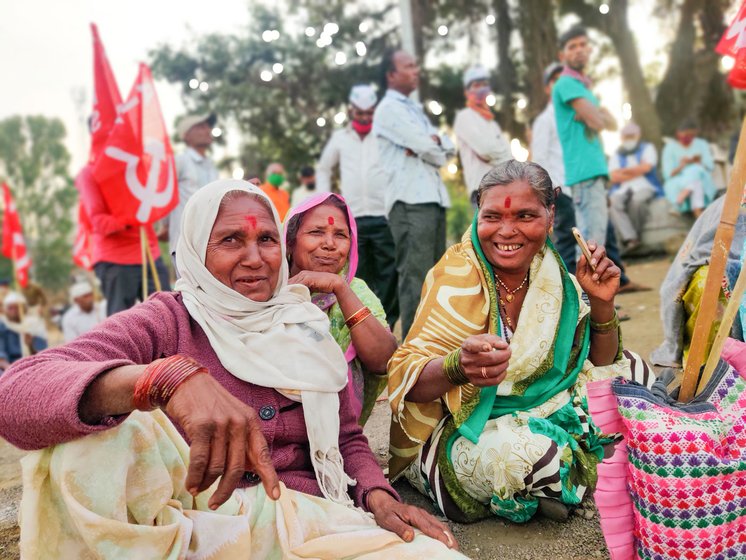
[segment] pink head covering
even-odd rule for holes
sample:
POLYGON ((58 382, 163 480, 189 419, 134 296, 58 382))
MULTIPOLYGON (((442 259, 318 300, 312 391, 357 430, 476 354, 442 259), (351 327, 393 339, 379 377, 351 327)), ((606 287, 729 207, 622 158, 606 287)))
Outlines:
MULTIPOLYGON (((335 198, 344 204, 350 233, 350 250, 347 262, 347 271, 345 279, 349 284, 355 276, 358 262, 357 235, 357 229, 355 220, 345 200, 341 195, 335 193, 327 192, 315 195, 307 199, 297 207, 290 210, 285 219, 284 224, 284 231, 286 247, 289 246, 288 232, 289 226, 293 218, 302 219, 302 215, 308 211, 327 202, 330 198, 335 198)), ((313 301, 323 309, 326 309, 333 304, 336 300, 332 294, 332 300, 328 305, 322 306, 320 301, 315 300, 313 301)))
MULTIPOLYGON (((355 220, 345 200, 341 195, 327 192, 315 195, 307 199, 297 207, 290 210, 286 217, 284 224, 284 234, 286 246, 290 255, 289 247, 288 230, 293 219, 301 220, 304 213, 318 206, 322 205, 333 197, 344 203, 350 234, 350 251, 348 256, 345 280, 349 285, 355 276, 358 262, 357 235, 357 229, 355 220)), ((325 311, 337 302, 334 294, 312 294, 312 301, 321 309, 325 311)), ((361 415, 362 405, 355 394, 353 385, 352 370, 348 367, 348 389, 356 416, 361 415)), ((351 341, 345 352, 345 358, 349 364, 354 360, 357 354, 354 345, 351 341)))

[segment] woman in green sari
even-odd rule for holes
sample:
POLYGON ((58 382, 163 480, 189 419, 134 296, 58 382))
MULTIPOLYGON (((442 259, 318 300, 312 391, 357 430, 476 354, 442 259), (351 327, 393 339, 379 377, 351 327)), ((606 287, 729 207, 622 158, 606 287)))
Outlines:
POLYGON ((623 354, 614 298, 619 286, 620 271, 607 256, 604 248, 590 239, 591 263, 581 256, 574 276, 568 273, 548 238, 553 221, 555 192, 548 174, 539 165, 512 161, 499 165, 484 177, 478 191, 479 208, 471 227, 428 274, 414 324, 406 340, 389 362, 389 394, 392 410, 390 477, 405 475, 416 488, 433 499, 438 507, 453 521, 471 521, 493 514, 518 522, 530 520, 540 504, 553 517, 566 517, 568 509, 558 504, 577 505, 596 480, 596 465, 602 457, 604 440, 587 413, 585 383, 618 374, 630 377, 630 360, 623 354))

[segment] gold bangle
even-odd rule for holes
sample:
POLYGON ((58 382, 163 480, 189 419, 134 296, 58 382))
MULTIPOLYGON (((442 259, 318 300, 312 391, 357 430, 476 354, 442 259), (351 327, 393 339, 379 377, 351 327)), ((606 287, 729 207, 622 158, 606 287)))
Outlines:
POLYGON ((466 376, 460 363, 461 349, 459 348, 445 356, 443 367, 443 371, 446 378, 452 385, 459 386, 469 383, 469 380, 466 376))
POLYGON ((604 323, 600 323, 594 322, 591 318, 590 323, 590 328, 595 332, 600 333, 604 333, 613 331, 618 329, 620 324, 620 320, 615 310, 614 315, 612 319, 604 323))

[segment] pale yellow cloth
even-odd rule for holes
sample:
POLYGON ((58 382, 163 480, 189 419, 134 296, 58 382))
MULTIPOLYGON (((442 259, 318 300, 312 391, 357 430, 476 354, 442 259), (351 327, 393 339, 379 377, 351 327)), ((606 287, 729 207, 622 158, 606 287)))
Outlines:
POLYGON ((214 513, 207 508, 207 501, 216 485, 194 499, 184 489, 189 450, 187 444, 161 411, 151 413, 135 412, 119 427, 27 455, 22 461, 24 489, 20 512, 22 557, 27 560, 44 559, 191 559, 196 560, 350 558, 367 559, 436 559, 465 558, 439 542, 419 534, 412 543, 404 543, 394 534, 378 527, 370 514, 282 487, 282 496, 276 503, 269 499, 261 486, 235 491, 231 498, 214 513))

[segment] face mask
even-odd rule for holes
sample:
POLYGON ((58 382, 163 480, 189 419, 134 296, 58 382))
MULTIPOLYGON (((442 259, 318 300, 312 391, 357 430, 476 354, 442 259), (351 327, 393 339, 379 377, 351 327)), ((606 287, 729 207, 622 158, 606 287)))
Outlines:
POLYGON ((267 179, 268 183, 276 187, 279 187, 284 181, 284 177, 282 174, 278 173, 271 173, 268 177, 267 179))
POLYGON ((467 90, 467 99, 474 102, 479 103, 484 103, 491 90, 490 86, 484 86, 474 90, 467 90))
POLYGON ((372 122, 365 124, 361 123, 357 121, 353 120, 351 122, 353 129, 357 132, 362 135, 366 135, 371 131, 372 127, 372 122))
POLYGON ((622 141, 621 146, 624 151, 630 152, 634 150, 638 144, 639 140, 624 140, 626 141, 622 141))
POLYGON ((680 134, 678 135, 677 136, 678 140, 682 145, 686 146, 690 145, 695 137, 695 135, 693 134, 680 134))
POLYGON ((310 183, 306 183, 306 188, 309 190, 315 190, 316 185, 315 182, 308 182, 310 183))

